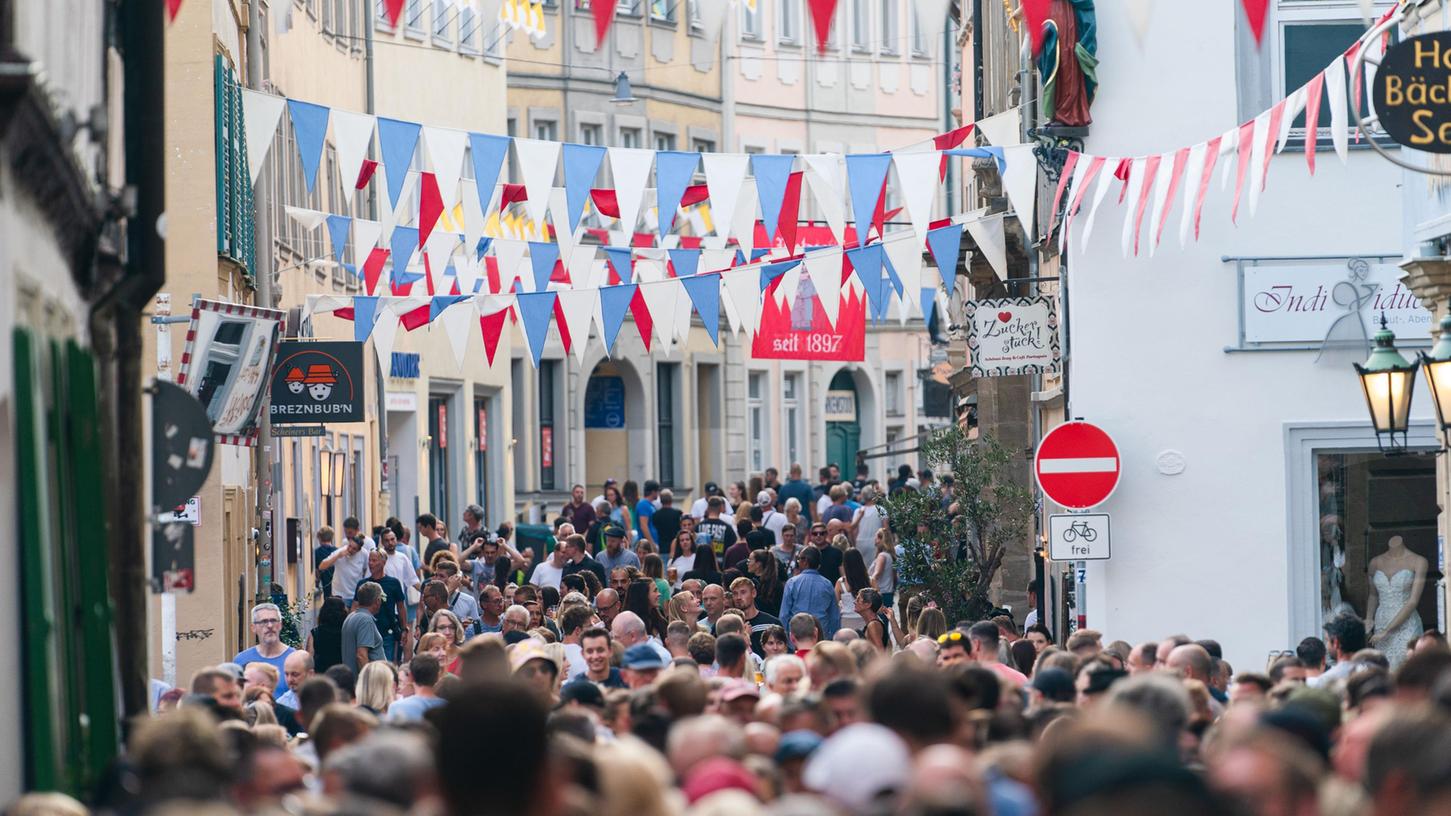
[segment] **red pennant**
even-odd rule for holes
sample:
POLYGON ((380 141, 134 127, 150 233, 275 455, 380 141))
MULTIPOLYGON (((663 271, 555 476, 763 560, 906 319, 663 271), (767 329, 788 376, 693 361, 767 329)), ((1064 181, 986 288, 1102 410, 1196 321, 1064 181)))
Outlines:
POLYGON ((513 203, 527 201, 527 194, 526 189, 523 184, 511 184, 505 183, 501 192, 500 211, 506 208, 513 203))
POLYGON ((1161 156, 1156 154, 1146 158, 1144 169, 1144 174, 1140 188, 1139 199, 1134 217, 1134 253, 1137 257, 1139 252, 1141 228, 1143 219, 1150 199, 1153 194, 1152 189, 1162 160, 1161 156))
MULTIPOLYGON (((1186 167, 1191 148, 1185 147, 1176 152, 1172 167, 1170 181, 1165 199, 1166 203, 1166 212, 1172 208, 1172 203, 1175 199, 1175 195, 1186 167)), ((1157 246, 1160 241, 1160 237, 1167 219, 1161 216, 1159 227, 1154 237, 1154 245, 1157 246)))
POLYGON ((1249 168, 1251 151, 1256 134, 1255 120, 1252 119, 1241 126, 1238 133, 1236 181, 1232 211, 1232 222, 1237 223, 1237 214, 1245 181, 1249 168))
POLYGON ((1088 190, 1101 171, 1106 162, 1106 157, 1091 157, 1088 167, 1081 181, 1076 185, 1072 199, 1066 211, 1064 227, 1060 237, 1062 244, 1066 247, 1067 236, 1071 228, 1072 219, 1080 207, 1088 190))
POLYGON ((612 189, 599 188, 591 190, 591 196, 595 209, 602 214, 615 219, 621 218, 616 191, 612 189))
POLYGON ((1207 144, 1196 196, 1194 215, 1194 227, 1195 241, 1199 239, 1203 205, 1218 157, 1223 136, 1212 138, 1207 144))
POLYGON ((560 298, 555 297, 553 308, 555 325, 557 329, 566 355, 570 353, 571 347, 571 339, 565 319, 560 298))
POLYGON ((357 179, 355 183, 355 189, 361 190, 365 188, 373 176, 378 166, 378 162, 370 159, 364 159, 357 179))
POLYGON ((391 26, 396 27, 405 4, 405 0, 385 0, 385 9, 391 26))
MULTIPOLYGON (((974 130, 975 125, 971 123, 935 137, 933 139, 935 149, 945 151, 959 147, 974 130)), ((944 181, 948 167, 948 156, 944 154, 941 158, 939 171, 940 181, 944 181)))
POLYGON ((170 22, 174 22, 182 3, 182 0, 166 0, 167 4, 168 20, 170 22))
POLYGON ((1042 48, 1044 40, 1044 26, 1048 19, 1052 0, 1022 0, 1021 6, 1027 31, 1030 39, 1032 56, 1036 57, 1042 48))
POLYGON ((332 314, 337 318, 351 321, 355 321, 355 311, 353 307, 345 307, 334 310, 332 314))
POLYGON ((590 4, 595 24, 597 43, 597 49, 601 47, 608 31, 613 22, 617 3, 606 0, 590 4))
POLYGON ((1325 77, 1323 70, 1309 81, 1306 86, 1305 131, 1305 151, 1308 168, 1311 175, 1315 174, 1315 166, 1316 149, 1318 138, 1318 121, 1320 113, 1325 77))
POLYGON ((1264 31, 1268 8, 1269 0, 1241 0, 1252 33, 1257 45, 1262 44, 1264 31))
POLYGON ((400 322, 407 330, 411 332, 429 323, 430 306, 426 304, 418 308, 406 313, 400 317, 400 322))
POLYGON ((389 277, 389 290, 391 295, 395 297, 402 297, 409 296, 413 287, 413 283, 399 283, 397 274, 389 277))
POLYGON ((830 35, 832 20, 837 4, 837 0, 807 0, 817 39, 818 53, 825 53, 830 35))
POLYGON ((1268 124, 1268 131, 1265 135, 1266 143, 1263 160, 1263 165, 1260 171, 1261 178, 1259 182, 1261 191, 1265 190, 1270 163, 1275 152, 1274 150, 1283 119, 1285 104, 1285 100, 1282 100, 1271 109, 1268 124))
POLYGON ((1060 179, 1055 192, 1052 210, 1052 218, 1049 229, 1050 234, 1058 219, 1059 208, 1066 188, 1072 177, 1081 154, 1075 151, 1069 151, 1063 167, 1060 172, 1060 179))
POLYGON ((641 293, 637 288, 630 304, 630 311, 634 319, 647 354, 650 350, 653 327, 653 320, 641 293))
POLYGON ((484 258, 488 290, 490 294, 499 294, 501 285, 499 277, 499 271, 496 258, 491 255, 484 258))
POLYGON ((420 184, 419 193, 420 203, 418 229, 420 250, 424 247, 429 236, 440 219, 443 209, 441 195, 435 174, 423 171, 420 175, 420 184))
POLYGON ((803 172, 795 172, 790 174, 778 219, 778 234, 782 239, 786 248, 794 253, 796 245, 796 241, 798 230, 799 207, 802 190, 803 172))
POLYGON ((1114 171, 1114 177, 1123 183, 1118 201, 1119 205, 1124 203, 1132 171, 1132 158, 1122 158, 1114 171))
POLYGON ((390 250, 379 247, 374 247, 365 261, 363 267, 366 290, 370 296, 376 291, 377 284, 381 276, 383 267, 387 260, 390 250))
POLYGON ((424 273, 424 277, 426 292, 429 297, 433 297, 437 294, 435 290, 434 278, 429 260, 427 255, 423 253, 424 273))
POLYGON ((886 218, 885 206, 887 185, 887 181, 885 178, 878 196, 875 210, 873 216, 872 223, 876 230, 879 239, 883 237, 885 233, 884 231, 886 218))
POLYGON ((480 316, 481 333, 489 365, 492 367, 505 320, 510 310, 506 308, 492 314, 480 316))

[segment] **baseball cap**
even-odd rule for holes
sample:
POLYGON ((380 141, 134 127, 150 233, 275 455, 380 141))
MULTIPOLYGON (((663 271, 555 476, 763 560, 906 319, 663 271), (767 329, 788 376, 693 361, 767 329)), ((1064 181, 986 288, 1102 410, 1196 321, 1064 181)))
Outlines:
POLYGON ((829 797, 853 812, 864 812, 884 793, 902 790, 907 786, 911 772, 911 761, 908 748, 901 738, 884 726, 873 723, 857 723, 841 729, 824 741, 807 762, 802 779, 806 787, 829 797), (871 757, 873 761, 863 762, 862 757, 871 757))
POLYGON ((217 670, 224 672, 233 677, 234 680, 240 683, 244 681, 244 669, 240 664, 233 662, 224 662, 216 666, 217 670))
POLYGON ((625 531, 620 527, 618 525, 610 524, 603 529, 603 535, 608 538, 621 538, 625 537, 625 531))
POLYGON ((1063 669, 1052 667, 1044 667, 1034 674, 1031 687, 1042 694, 1047 700, 1058 702, 1072 702, 1076 695, 1073 679, 1069 673, 1063 669))
POLYGON ((655 650, 652 646, 646 643, 639 643, 626 650, 621 665, 623 669, 639 670, 660 669, 665 667, 666 663, 655 650))
POLYGON ((760 691, 754 683, 743 679, 736 679, 730 681, 723 687, 720 698, 722 702, 729 702, 743 697, 750 696, 760 698, 760 691))
POLYGON ((559 700, 560 706, 573 702, 592 707, 603 708, 605 702, 603 694, 599 687, 594 683, 586 679, 581 678, 567 683, 561 688, 559 700))
POLYGON ((774 501, 771 492, 766 490, 761 490, 756 497, 756 504, 763 507, 770 506, 774 501))
POLYGON ((553 659, 545 650, 542 644, 537 640, 530 638, 516 644, 510 649, 509 656, 511 672, 517 672, 527 663, 532 660, 538 659, 547 661, 554 671, 558 674, 558 666, 553 659))
POLYGON ((818 749, 824 740, 822 736, 813 731, 803 729, 788 732, 781 737, 776 751, 774 755, 774 761, 779 764, 796 759, 802 759, 808 757, 818 749))

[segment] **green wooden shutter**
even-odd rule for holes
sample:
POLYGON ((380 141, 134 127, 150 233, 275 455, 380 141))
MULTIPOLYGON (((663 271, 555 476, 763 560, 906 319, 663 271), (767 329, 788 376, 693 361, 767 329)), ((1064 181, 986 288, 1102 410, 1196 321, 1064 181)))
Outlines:
POLYGON ((248 166, 241 87, 232 71, 224 62, 220 54, 214 57, 214 85, 217 218, 217 254, 240 265, 250 275, 255 265, 254 204, 250 172, 248 166))

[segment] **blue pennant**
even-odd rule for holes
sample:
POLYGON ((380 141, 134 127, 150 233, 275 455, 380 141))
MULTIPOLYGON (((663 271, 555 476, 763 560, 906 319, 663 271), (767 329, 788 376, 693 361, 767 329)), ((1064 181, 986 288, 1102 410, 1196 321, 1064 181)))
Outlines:
POLYGON ((470 133, 470 149, 474 172, 474 176, 481 212, 487 221, 491 199, 500 174, 503 161, 506 157, 510 142, 509 137, 470 133))
POLYGON ((713 344, 718 345, 721 275, 717 273, 707 273, 702 275, 682 276, 681 282, 691 299, 695 309, 701 318, 713 344))
POLYGON ((352 218, 348 216, 329 214, 326 220, 332 248, 336 260, 340 263, 344 263, 344 254, 350 232, 352 218))
POLYGON ((378 137, 387 183, 390 201, 393 207, 397 206, 408 171, 412 163, 421 128, 420 124, 380 117, 377 120, 378 137))
POLYGON ((891 284, 895 290, 899 298, 903 298, 904 286, 889 256, 884 253, 884 268, 891 284))
POLYGON ((891 154, 855 154, 846 156, 849 190, 859 245, 866 245, 867 236, 892 160, 891 154))
POLYGON ((556 243, 531 242, 528 243, 536 293, 546 291, 554 268, 560 257, 559 247, 556 243))
POLYGON ((516 301, 535 366, 539 365, 553 312, 557 294, 551 290, 547 292, 524 293, 516 295, 516 301))
POLYGON ((880 242, 846 250, 856 275, 866 291, 874 316, 878 308, 877 300, 884 295, 882 281, 886 280, 883 274, 884 252, 880 242))
POLYGON ((790 154, 755 154, 750 157, 752 171, 756 181, 757 192, 763 215, 763 221, 767 242, 773 242, 776 236, 779 218, 795 157, 790 154))
POLYGON ((354 336, 356 342, 364 342, 370 335, 377 319, 377 310, 379 298, 370 296, 355 296, 353 300, 354 318, 354 336))
POLYGON ((289 113, 296 137, 296 142, 303 168, 307 190, 310 194, 314 190, 324 144, 330 112, 329 108, 315 104, 293 100, 288 100, 289 113))
POLYGON ((397 226, 394 230, 390 240, 391 254, 393 269, 393 281, 401 285, 413 283, 423 278, 423 274, 408 274, 407 269, 417 248, 418 240, 418 229, 411 227, 397 226))
POLYGON ((492 245, 493 239, 489 237, 481 237, 478 242, 476 248, 476 259, 483 260, 487 254, 489 249, 492 245))
POLYGON ((471 295, 444 295, 432 297, 430 301, 429 322, 431 323, 438 318, 441 313, 451 306, 462 301, 469 299, 471 295))
POLYGON ((684 278, 697 275, 702 251, 693 249, 669 249, 668 255, 678 278, 684 278))
POLYGON ((603 329, 602 339, 608 353, 611 353, 625 316, 638 288, 636 284, 625 284, 621 285, 601 287, 599 291, 603 329))
POLYGON ((929 249, 933 257, 944 287, 949 294, 954 290, 957 265, 963 229, 962 225, 953 224, 928 231, 926 238, 929 249))
POLYGON ((760 268, 760 288, 763 293, 772 282, 800 264, 800 260, 788 260, 766 265, 760 268))
POLYGON ((874 323, 879 322, 887 318, 891 300, 891 281, 883 274, 878 280, 876 297, 872 301, 872 319, 874 323))
POLYGON ((352 279, 358 279, 359 275, 358 270, 356 265, 347 263, 340 264, 352 279))
POLYGON ((994 146, 987 146, 983 147, 960 148, 944 151, 944 155, 971 158, 993 158, 1000 174, 1006 170, 1006 160, 1003 148, 994 146))
POLYGON ((662 237, 669 232, 680 203, 700 161, 700 154, 691 152, 661 151, 656 154, 657 196, 659 233, 662 237))
POLYGON ((602 247, 612 268, 623 283, 628 284, 633 282, 632 273, 632 255, 629 247, 619 247, 607 246, 602 247))
POLYGON ((920 293, 921 303, 921 311, 923 316, 924 322, 930 323, 932 318, 937 290, 931 287, 926 287, 921 289, 920 293))
POLYGON ((593 183, 606 154, 606 147, 566 143, 562 146, 562 157, 569 224, 570 233, 577 229, 593 183))

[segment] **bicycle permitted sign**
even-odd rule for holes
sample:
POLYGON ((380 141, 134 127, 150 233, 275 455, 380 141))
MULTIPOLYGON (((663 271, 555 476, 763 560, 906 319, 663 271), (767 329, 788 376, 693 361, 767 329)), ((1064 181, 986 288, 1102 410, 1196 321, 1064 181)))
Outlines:
POLYGON ((1049 554, 1051 559, 1056 561, 1107 560, 1111 557, 1110 532, 1110 518, 1108 514, 1077 513, 1073 514, 1054 514, 1049 516, 1049 554))

